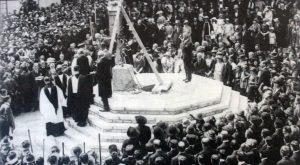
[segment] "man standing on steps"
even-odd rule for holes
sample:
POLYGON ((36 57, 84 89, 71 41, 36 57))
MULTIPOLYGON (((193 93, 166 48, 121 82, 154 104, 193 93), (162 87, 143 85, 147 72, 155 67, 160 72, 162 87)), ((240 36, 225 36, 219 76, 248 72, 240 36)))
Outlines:
POLYGON ((110 111, 110 109, 108 99, 109 98, 112 96, 112 88, 111 84, 112 74, 112 60, 111 55, 106 48, 103 52, 98 55, 98 61, 96 73, 96 78, 98 85, 99 98, 100 97, 101 97, 103 104, 104 110, 105 112, 110 111))
POLYGON ((68 105, 69 111, 71 111, 72 116, 74 120, 77 124, 78 126, 82 127, 86 126, 87 122, 90 105, 93 101, 93 90, 92 77, 90 74, 86 75, 83 75, 79 73, 80 71, 80 67, 75 65, 74 70, 74 76, 73 76, 69 78, 68 87, 68 105))
POLYGON ((40 107, 40 111, 44 118, 46 124, 46 128, 47 136, 52 135, 55 137, 63 135, 65 130, 66 130, 64 126, 63 119, 63 114, 62 107, 65 103, 65 98, 61 89, 57 86, 52 84, 52 83, 49 77, 45 77, 44 80, 45 85, 46 86, 41 89, 39 107, 40 107))

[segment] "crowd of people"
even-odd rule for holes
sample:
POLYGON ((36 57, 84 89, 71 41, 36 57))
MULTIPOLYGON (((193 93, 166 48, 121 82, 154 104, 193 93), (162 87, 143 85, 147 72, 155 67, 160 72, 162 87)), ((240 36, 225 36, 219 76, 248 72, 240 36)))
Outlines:
POLYGON ((7 136, 1 140, 0 145, 1 150, 0 153, 1 158, 0 163, 2 165, 44 165, 45 163, 51 165, 75 165, 84 164, 93 165, 95 164, 100 165, 99 160, 99 155, 94 150, 84 151, 80 146, 76 146, 71 149, 70 154, 72 155, 65 154, 64 149, 60 149, 59 147, 55 145, 50 148, 50 151, 45 151, 47 156, 45 158, 41 156, 38 157, 32 152, 31 147, 32 147, 29 140, 25 140, 20 144, 21 148, 17 148, 13 142, 13 137, 7 136))
MULTIPOLYGON (((185 82, 192 81, 192 73, 220 81, 249 98, 249 111, 236 114, 229 114, 218 119, 213 117, 203 118, 201 114, 174 124, 169 125, 163 121, 150 128, 146 126, 147 120, 144 116, 137 116, 138 127, 129 127, 127 134, 129 139, 125 140, 120 150, 113 144, 108 148, 112 156, 105 161, 106 165, 120 164, 133 165, 137 164, 160 165, 194 164, 203 165, 233 165, 237 164, 266 165, 295 165, 300 164, 299 144, 300 140, 300 96, 300 15, 299 2, 294 0, 215 0, 208 1, 183 0, 129 0, 124 2, 124 7, 133 23, 134 27, 150 54, 157 71, 161 73, 186 73, 185 82)), ((56 112, 58 107, 62 109, 64 117, 72 117, 81 126, 85 126, 93 96, 91 89, 97 82, 100 87, 99 91, 105 110, 110 111, 107 99, 111 96, 110 75, 109 71, 111 58, 107 48, 109 28, 106 1, 93 1, 71 2, 67 1, 60 5, 54 4, 47 8, 24 8, 6 17, 0 38, 1 42, 0 73, 1 80, 0 139, 3 139, 16 127, 12 117, 23 113, 38 110, 39 93, 47 83, 59 87, 67 101, 63 107, 58 106, 64 103, 51 100, 52 89, 43 90, 56 112), (89 85, 73 86, 79 80, 89 85), (108 81, 98 81, 99 77, 108 81)), ((123 20, 121 34, 118 38, 124 41, 121 52, 125 63, 133 64, 136 74, 152 71, 136 40, 123 20)), ((2 160, 9 164, 10 152, 3 153, 1 146, 2 160)), ((52 164, 61 164, 58 157, 52 164)), ((76 161, 80 164, 88 164, 84 162, 76 161)), ((93 162, 90 156, 88 162, 93 162)))

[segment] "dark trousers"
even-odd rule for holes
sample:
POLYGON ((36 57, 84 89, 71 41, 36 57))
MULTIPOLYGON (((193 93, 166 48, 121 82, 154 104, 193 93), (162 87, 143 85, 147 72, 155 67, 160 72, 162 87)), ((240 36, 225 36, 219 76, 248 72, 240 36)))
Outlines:
POLYGON ((184 67, 186 75, 186 79, 190 81, 192 78, 192 61, 190 60, 184 60, 184 67))
POLYGON ((0 116, 0 139, 2 139, 4 137, 9 135, 9 127, 10 129, 9 123, 6 119, 0 116))
POLYGON ((103 103, 104 111, 110 111, 110 109, 108 99, 107 97, 101 97, 103 103))

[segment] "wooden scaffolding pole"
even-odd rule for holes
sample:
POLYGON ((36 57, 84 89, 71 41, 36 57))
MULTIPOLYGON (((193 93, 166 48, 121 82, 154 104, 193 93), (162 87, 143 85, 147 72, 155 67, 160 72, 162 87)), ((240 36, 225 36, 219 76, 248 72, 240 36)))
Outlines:
POLYGON ((122 14, 124 17, 129 27, 138 43, 142 50, 151 68, 154 73, 159 84, 159 85, 163 85, 164 84, 163 81, 160 76, 152 61, 152 58, 151 60, 150 56, 147 51, 143 43, 140 38, 128 16, 123 6, 122 5, 120 6, 122 14))

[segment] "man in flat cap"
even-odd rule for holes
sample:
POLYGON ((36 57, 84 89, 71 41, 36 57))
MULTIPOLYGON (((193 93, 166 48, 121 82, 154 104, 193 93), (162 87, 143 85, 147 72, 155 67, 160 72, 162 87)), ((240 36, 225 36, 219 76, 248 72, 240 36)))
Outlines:
POLYGON ((185 142, 181 141, 178 144, 178 148, 179 152, 177 156, 173 157, 171 161, 171 165, 190 165, 194 164, 194 161, 192 155, 186 154, 185 152, 186 146, 185 142))
POLYGON ((56 136, 60 136, 64 134, 65 129, 63 121, 63 115, 62 106, 65 105, 65 98, 61 89, 57 86, 52 83, 50 78, 46 76, 44 79, 45 87, 41 88, 40 99, 40 111, 44 118, 46 125, 47 136, 52 135, 56 137, 56 136))
POLYGON ((162 150, 161 145, 161 141, 157 139, 156 138, 153 142, 154 147, 155 149, 155 153, 154 153, 150 156, 148 161, 148 165, 155 165, 155 159, 159 157, 163 157, 168 163, 169 165, 169 160, 168 155, 164 152, 162 150))

